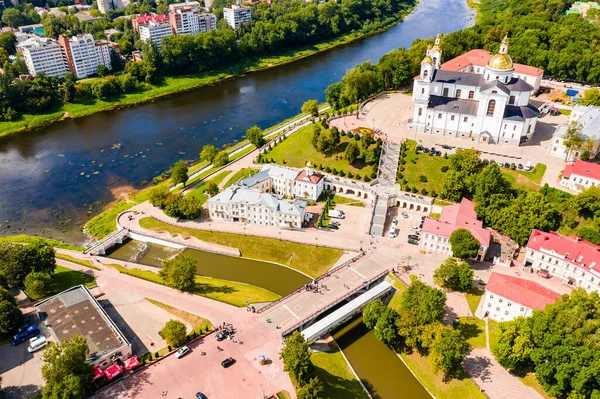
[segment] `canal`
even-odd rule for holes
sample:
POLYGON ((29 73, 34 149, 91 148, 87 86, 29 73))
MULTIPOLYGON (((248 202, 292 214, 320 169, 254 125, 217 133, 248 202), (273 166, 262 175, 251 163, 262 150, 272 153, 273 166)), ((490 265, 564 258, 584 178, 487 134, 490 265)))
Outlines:
MULTIPOLYGON (((249 284, 264 288, 281 296, 286 295, 311 281, 310 277, 284 266, 273 263, 237 257, 216 254, 187 248, 183 252, 197 260, 197 274, 204 276, 249 284)), ((156 244, 148 244, 133 240, 128 240, 124 244, 115 246, 107 257, 156 267, 162 267, 162 261, 178 254, 180 250, 156 244)))
POLYGON ((347 70, 365 61, 375 62, 392 49, 410 45, 413 39, 431 37, 439 30, 443 33, 455 31, 474 24, 474 13, 468 8, 465 0, 420 0, 413 13, 402 22, 383 33, 283 66, 249 75, 214 86, 203 88, 134 107, 62 122, 37 131, 0 138, 0 233, 5 234, 40 234, 73 242, 82 242, 81 224, 120 194, 132 188, 138 188, 169 167, 178 159, 197 159, 202 146, 209 143, 218 146, 239 140, 249 126, 256 124, 264 129, 298 113, 303 102, 308 99, 324 100, 324 91, 329 84, 339 81, 347 70))
POLYGON ((375 399, 432 399, 429 394, 400 359, 395 352, 376 338, 373 330, 367 329, 362 322, 362 318, 357 318, 334 332, 333 336, 361 380, 375 399))

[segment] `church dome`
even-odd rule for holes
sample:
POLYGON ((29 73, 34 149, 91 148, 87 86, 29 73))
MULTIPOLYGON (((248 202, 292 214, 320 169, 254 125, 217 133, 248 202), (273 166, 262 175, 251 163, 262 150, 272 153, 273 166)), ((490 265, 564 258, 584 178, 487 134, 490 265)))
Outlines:
POLYGON ((506 53, 498 53, 491 57, 487 64, 487 66, 497 70, 509 70, 513 69, 513 62, 511 57, 506 53))
POLYGON ((433 61, 431 57, 429 56, 427 56, 422 60, 421 65, 426 64, 428 64, 433 65, 433 61))

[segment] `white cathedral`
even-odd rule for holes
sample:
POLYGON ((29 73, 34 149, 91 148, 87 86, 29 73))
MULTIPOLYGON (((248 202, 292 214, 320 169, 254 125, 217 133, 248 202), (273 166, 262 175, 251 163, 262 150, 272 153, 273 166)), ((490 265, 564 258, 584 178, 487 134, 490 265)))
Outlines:
POLYGON ((439 33, 433 46, 429 46, 426 55, 421 64, 420 75, 415 78, 412 97, 414 102, 414 116, 409 125, 411 130, 448 136, 470 138, 477 141, 497 144, 518 145, 530 139, 534 133, 541 103, 530 100, 531 94, 539 89, 543 71, 534 67, 514 63, 508 53, 508 37, 503 38, 498 53, 492 56, 488 51, 475 49, 441 65, 442 52, 439 33))

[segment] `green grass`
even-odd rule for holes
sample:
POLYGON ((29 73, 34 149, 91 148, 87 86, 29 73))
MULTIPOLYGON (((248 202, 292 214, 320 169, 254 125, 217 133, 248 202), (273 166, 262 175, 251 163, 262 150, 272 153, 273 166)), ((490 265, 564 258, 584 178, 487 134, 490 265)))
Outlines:
POLYGON ((204 192, 207 188, 210 182, 214 183, 218 186, 231 172, 230 170, 224 170, 216 175, 210 179, 206 181, 189 193, 191 195, 199 199, 201 204, 204 204, 209 198, 204 192))
POLYGON ((345 399, 368 399, 368 396, 361 385, 352 372, 337 345, 330 345, 331 348, 329 352, 313 352, 311 356, 311 360, 316 369, 317 376, 323 381, 325 389, 324 392, 324 397, 328 398, 345 399))
MULTIPOLYGON (((250 285, 241 283, 218 279, 196 276, 196 286, 189 292, 211 299, 239 307, 245 307, 248 300, 250 303, 271 302, 280 298, 280 296, 265 289, 250 285)), ((122 273, 156 283, 164 285, 159 275, 150 271, 146 271, 138 269, 126 269, 120 265, 112 264, 106 264, 122 273)))
POLYGON ((350 140, 347 136, 340 137, 340 143, 332 154, 324 154, 320 153, 312 146, 311 141, 313 133, 312 125, 308 125, 300 129, 287 138, 266 154, 263 159, 273 159, 275 163, 288 166, 301 168, 305 166, 308 161, 317 166, 329 167, 346 173, 351 172, 355 175, 359 173, 362 177, 370 176, 373 171, 373 167, 365 164, 359 159, 351 166, 344 157, 343 153, 350 140))
POLYGON ((339 205, 343 205, 341 204, 360 207, 366 207, 365 203, 359 200, 349 198, 340 196, 336 194, 331 202, 332 206, 339 205))
POLYGON ((394 276, 392 274, 388 274, 388 277, 394 280, 394 288, 396 289, 396 293, 395 294, 392 298, 389 304, 389 305, 392 309, 399 310, 400 308, 400 301, 401 295, 405 292, 407 288, 406 285, 394 276))
POLYGON ((64 260, 73 263, 78 264, 82 266, 96 270, 100 270, 99 268, 93 265, 91 261, 87 260, 83 260, 72 257, 68 255, 62 254, 57 253, 56 255, 55 253, 55 258, 64 260))
POLYGON ((136 204, 122 201, 119 201, 118 203, 96 216, 86 223, 85 227, 88 234, 97 239, 102 239, 111 233, 116 230, 116 217, 122 212, 131 208, 136 204))
POLYGON ((546 399, 552 399, 555 398, 547 394, 541 385, 538 381, 535 375, 535 373, 531 372, 530 372, 522 376, 517 376, 524 384, 531 387, 537 391, 540 395, 546 399))
POLYGON ((276 394, 279 399, 291 399, 291 395, 287 391, 283 390, 281 391, 280 391, 276 394))
POLYGON ((476 310, 481 300, 484 293, 484 291, 475 289, 474 289, 469 292, 465 293, 465 296, 469 305, 471 311, 474 316, 476 311, 476 310))
POLYGON ((11 243, 28 244, 40 244, 45 243, 55 248, 67 249, 80 251, 84 249, 83 248, 57 240, 40 237, 25 235, 17 235, 13 236, 6 236, 0 237, 0 243, 7 242, 11 243))
POLYGON ((226 188, 236 183, 241 180, 258 173, 259 169, 255 168, 243 168, 234 174, 225 185, 224 188, 226 188))
POLYGON ((499 331, 498 322, 494 321, 495 320, 488 319, 488 329, 489 333, 490 349, 493 349, 496 344, 498 340, 499 331))
POLYGON ((502 168, 502 172, 507 180, 513 187, 531 191, 538 191, 541 187, 541 182, 546 169, 546 164, 538 164, 529 172, 521 170, 513 170, 502 168))
POLYGON ((156 231, 167 231, 172 234, 177 233, 184 237, 193 236, 203 241, 231 247, 238 248, 242 256, 255 259, 279 263, 300 271, 313 277, 317 277, 325 273, 337 261, 344 251, 338 249, 301 244, 270 238, 246 236, 240 234, 224 233, 190 229, 167 224, 150 217, 140 219, 140 227, 156 231))
POLYGON ((61 292, 74 286, 83 284, 88 287, 95 286, 96 282, 94 277, 84 273, 59 266, 57 266, 54 272, 51 276, 51 285, 46 295, 40 296, 36 296, 32 295, 26 291, 24 292, 33 300, 38 300, 61 292))
POLYGON ((168 312, 190 324, 193 329, 187 334, 191 335, 195 332, 197 334, 201 334, 212 329, 213 325, 209 320, 196 315, 171 306, 155 300, 150 298, 145 298, 146 300, 168 312))
POLYGON ((474 317, 459 317, 460 322, 457 326, 457 328, 463 335, 469 344, 474 348, 485 348, 486 346, 485 321, 481 319, 474 317))
POLYGON ((445 166, 450 166, 450 160, 445 158, 421 153, 417 154, 413 151, 417 143, 411 139, 406 142, 406 155, 404 159, 407 162, 403 165, 399 165, 399 172, 404 177, 398 181, 402 185, 402 189, 405 190, 407 186, 411 188, 416 187, 420 191, 424 188, 430 193, 435 190, 438 194, 443 191, 443 186, 445 178, 445 173, 440 170, 445 166), (427 178, 427 182, 421 182, 419 178, 422 174, 427 178), (406 180, 406 184, 402 184, 402 180, 406 180), (401 170, 404 166, 404 171, 401 170))

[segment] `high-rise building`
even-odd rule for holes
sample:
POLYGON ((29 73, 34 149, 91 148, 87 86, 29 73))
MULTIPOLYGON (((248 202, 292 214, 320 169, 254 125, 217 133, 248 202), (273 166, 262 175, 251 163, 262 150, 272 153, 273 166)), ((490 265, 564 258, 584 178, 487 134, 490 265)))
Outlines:
POLYGON ((23 54, 29 73, 34 76, 39 73, 44 73, 49 76, 64 77, 68 70, 63 52, 61 46, 54 40, 46 38, 32 37, 17 44, 17 51, 23 54))
POLYGON ((149 40, 153 43, 156 43, 159 49, 161 48, 162 44, 162 38, 174 35, 173 34, 173 29, 170 22, 162 22, 152 21, 146 24, 139 26, 140 40, 145 41, 149 40))
POLYGON ((109 11, 120 10, 124 8, 121 0, 99 0, 97 1, 98 9, 99 11, 105 14, 109 11))
POLYGON ((138 17, 132 19, 132 26, 134 31, 139 32, 139 28, 142 26, 147 26, 151 22, 164 22, 169 23, 169 16, 164 14, 147 14, 145 15, 136 16, 138 17))
POLYGON ((110 51, 108 42, 104 41, 95 41, 91 34, 82 34, 69 38, 63 35, 59 36, 58 43, 62 48, 68 68, 78 78, 84 78, 96 74, 99 65, 105 65, 107 69, 111 70, 110 51))
POLYGON ((234 4, 230 6, 223 8, 223 16, 227 23, 231 27, 235 30, 242 24, 247 23, 251 21, 251 8, 234 4))
POLYGON ((191 2, 187 3, 170 4, 169 8, 169 18, 174 32, 179 35, 184 34, 196 34, 200 32, 200 28, 198 15, 200 7, 199 2, 191 2))
POLYGON ((204 33, 212 30, 216 30, 217 19, 215 15, 208 13, 201 13, 198 15, 199 21, 199 26, 200 32, 204 33))

